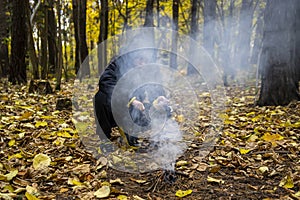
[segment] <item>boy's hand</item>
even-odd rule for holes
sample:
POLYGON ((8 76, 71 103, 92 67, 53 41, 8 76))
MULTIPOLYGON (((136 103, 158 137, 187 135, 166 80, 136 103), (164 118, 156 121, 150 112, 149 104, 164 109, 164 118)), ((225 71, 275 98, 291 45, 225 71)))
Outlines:
POLYGON ((131 104, 133 107, 141 111, 144 111, 145 109, 144 104, 141 102, 137 100, 134 100, 131 104))
POLYGON ((154 100, 153 105, 156 109, 165 109, 163 108, 169 105, 169 101, 166 97, 162 96, 158 96, 160 97, 156 98, 156 100, 154 100))

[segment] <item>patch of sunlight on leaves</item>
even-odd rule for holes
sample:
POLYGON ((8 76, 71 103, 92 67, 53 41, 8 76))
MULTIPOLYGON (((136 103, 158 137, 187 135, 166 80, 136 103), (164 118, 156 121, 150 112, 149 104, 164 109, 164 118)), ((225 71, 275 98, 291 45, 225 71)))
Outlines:
POLYGON ((186 196, 192 193, 192 190, 177 190, 175 196, 176 194, 176 196, 181 198, 186 196))
POLYGON ((103 186, 94 193, 94 197, 95 196, 98 198, 105 198, 109 196, 110 194, 110 187, 105 185, 103 186))
POLYGON ((34 157, 33 162, 33 168, 36 170, 47 168, 50 165, 51 161, 51 160, 49 156, 45 154, 40 154, 42 153, 38 154, 34 157))
POLYGON ((293 180, 291 176, 289 175, 287 175, 287 176, 283 178, 280 182, 279 186, 282 187, 289 189, 293 188, 294 186, 293 180))

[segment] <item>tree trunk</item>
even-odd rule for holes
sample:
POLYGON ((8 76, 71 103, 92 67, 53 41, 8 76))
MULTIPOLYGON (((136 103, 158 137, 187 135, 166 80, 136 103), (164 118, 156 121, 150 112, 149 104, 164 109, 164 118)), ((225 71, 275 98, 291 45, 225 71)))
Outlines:
POLYGON ((41 36, 41 78, 43 79, 47 79, 48 71, 48 46, 47 41, 48 41, 47 37, 48 33, 48 9, 47 4, 46 6, 44 2, 43 8, 44 16, 44 24, 40 27, 42 27, 40 38, 41 36))
POLYGON ((31 19, 31 15, 30 10, 29 0, 25 0, 26 6, 26 12, 27 24, 28 44, 28 50, 30 58, 30 59, 32 66, 33 69, 32 70, 33 79, 39 79, 39 72, 38 65, 39 67, 38 59, 36 53, 35 46, 34 42, 33 33, 32 23, 30 19, 31 19))
POLYGON ((11 63, 9 77, 9 81, 14 84, 20 84, 27 83, 26 66, 25 58, 26 52, 26 16, 25 11, 26 7, 25 2, 24 0, 12 0, 12 19, 11 42, 11 63))
POLYGON ((153 8, 154 0, 147 0, 146 7, 146 14, 145 18, 144 27, 152 27, 154 26, 153 15, 153 8))
POLYGON ((80 57, 80 51, 81 47, 80 46, 81 42, 80 41, 79 18, 79 0, 72 0, 73 12, 73 18, 74 28, 75 34, 74 32, 75 38, 75 45, 76 43, 75 52, 75 73, 77 74, 79 70, 81 62, 80 57))
POLYGON ((216 13, 216 7, 217 3, 216 0, 204 0, 204 18, 203 37, 203 41, 204 47, 213 58, 214 56, 214 49, 215 39, 215 35, 216 29, 215 31, 216 13))
POLYGON ((174 69, 177 69, 177 48, 178 30, 178 24, 179 6, 179 0, 173 0, 173 4, 172 8, 173 14, 173 25, 172 30, 173 28, 172 35, 172 43, 171 52, 172 50, 170 57, 170 67, 174 69))
POLYGON ((296 21, 296 44, 295 42, 296 46, 296 53, 295 58, 296 56, 295 64, 297 71, 297 77, 299 82, 300 80, 300 3, 298 3, 296 8, 296 16, 297 14, 296 21))
POLYGON ((262 68, 262 79, 260 96, 257 104, 262 106, 269 105, 285 105, 289 103, 293 100, 299 100, 298 78, 296 77, 295 54, 296 21, 295 8, 297 4, 298 0, 288 0, 284 1, 280 0, 268 0, 267 2, 264 19, 265 28, 264 29, 263 46, 260 64, 262 68))
MULTIPOLYGON (((196 34, 198 29, 197 16, 198 4, 198 0, 192 0, 191 15, 191 25, 190 36, 193 40, 191 42, 190 47, 191 47, 190 51, 193 51, 193 43, 195 39, 196 41, 196 34)), ((187 74, 190 75, 196 73, 196 71, 194 67, 193 67, 189 62, 187 70, 187 74)))
POLYGON ((49 6, 47 10, 48 14, 47 13, 48 19, 48 32, 47 36, 48 44, 48 52, 49 50, 48 59, 48 73, 53 74, 55 74, 56 65, 57 61, 57 48, 56 44, 57 36, 57 28, 54 10, 53 11, 54 5, 54 0, 48 0, 48 6, 49 6))
MULTIPOLYGON (((62 71, 63 65, 62 42, 62 37, 61 17, 61 13, 59 12, 57 12, 58 30, 57 47, 57 59, 55 72, 56 74, 56 83, 55 90, 60 90, 61 88, 62 71)), ((60 11, 61 9, 61 2, 62 1, 58 0, 56 5, 57 5, 56 9, 60 11)))
POLYGON ((103 42, 107 40, 108 32, 108 0, 101 0, 100 20, 100 24, 99 43, 100 44, 98 47, 98 73, 101 73, 104 69, 106 67, 107 61, 107 53, 106 55, 107 49, 106 44, 107 43, 103 42))
POLYGON ((80 0, 79 15, 79 22, 80 44, 80 58, 81 62, 80 65, 85 61, 85 63, 84 67, 83 67, 81 72, 82 76, 89 76, 90 74, 90 69, 89 62, 88 60, 84 61, 86 60, 84 59, 89 59, 88 56, 88 51, 86 35, 86 18, 87 0, 80 0))
POLYGON ((249 64, 250 50, 250 43, 252 31, 252 22, 254 10, 253 5, 254 5, 253 0, 243 0, 239 18, 239 29, 238 42, 236 52, 236 57, 235 61, 237 62, 237 65, 240 69, 249 70, 250 66, 249 64))
POLYGON ((7 2, 6 0, 2 0, 1 2, 0 0, 0 78, 2 77, 6 77, 8 74, 9 57, 8 56, 8 41, 7 43, 8 37, 8 17, 6 13, 7 13, 7 2))

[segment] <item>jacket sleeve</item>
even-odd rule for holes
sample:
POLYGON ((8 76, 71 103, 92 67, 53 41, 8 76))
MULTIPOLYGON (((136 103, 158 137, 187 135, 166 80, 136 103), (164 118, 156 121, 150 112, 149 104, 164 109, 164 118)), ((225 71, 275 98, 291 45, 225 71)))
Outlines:
POLYGON ((119 69, 115 62, 111 62, 108 66, 104 71, 101 76, 99 82, 99 90, 107 95, 109 99, 109 103, 110 102, 113 90, 120 76, 119 69))

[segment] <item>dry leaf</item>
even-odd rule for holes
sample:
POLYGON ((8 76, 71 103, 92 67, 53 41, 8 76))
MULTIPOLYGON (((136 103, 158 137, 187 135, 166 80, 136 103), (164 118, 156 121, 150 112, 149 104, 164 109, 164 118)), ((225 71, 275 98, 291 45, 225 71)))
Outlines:
POLYGON ((38 154, 34 157, 33 162, 33 168, 36 170, 38 170, 46 168, 50 165, 51 161, 50 157, 48 155, 44 154, 38 154))
POLYGON ((95 196, 98 198, 105 198, 109 196, 110 194, 110 187, 105 185, 103 186, 94 193, 94 197, 95 196))

